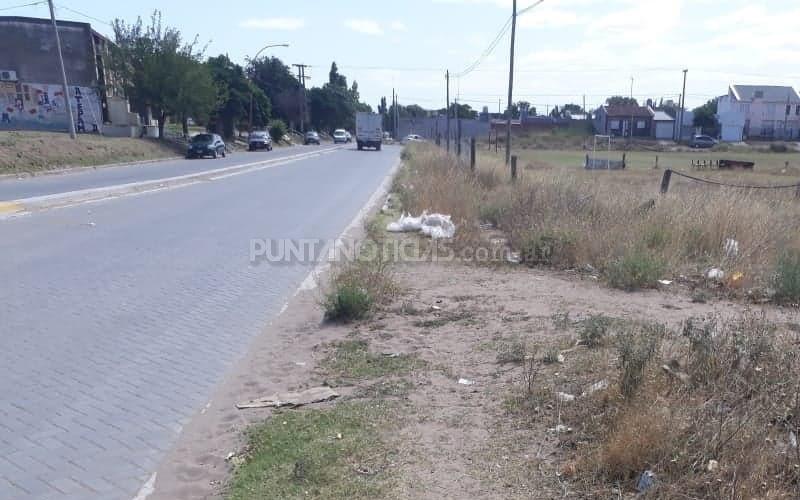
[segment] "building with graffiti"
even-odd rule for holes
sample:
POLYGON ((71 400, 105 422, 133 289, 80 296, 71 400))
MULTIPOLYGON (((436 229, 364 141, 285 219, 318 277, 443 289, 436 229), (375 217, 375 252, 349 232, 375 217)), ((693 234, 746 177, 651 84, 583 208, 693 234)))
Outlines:
POLYGON ((104 125, 110 125, 109 103, 114 97, 113 77, 106 70, 110 55, 111 42, 91 28, 91 24, 67 21, 57 21, 69 88, 65 97, 53 28, 50 19, 0 16, 0 85, 0 130, 45 130, 58 131, 68 129, 68 115, 66 106, 71 105, 77 131, 87 133, 102 133, 104 125))

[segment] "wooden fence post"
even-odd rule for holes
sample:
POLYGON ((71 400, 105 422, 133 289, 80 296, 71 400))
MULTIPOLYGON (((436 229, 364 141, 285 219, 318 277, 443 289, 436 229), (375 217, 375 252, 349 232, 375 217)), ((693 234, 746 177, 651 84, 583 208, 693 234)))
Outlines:
POLYGON ((471 137, 470 140, 470 167, 473 172, 474 172, 476 164, 476 141, 475 137, 471 137))
POLYGON ((672 173, 671 169, 665 169, 664 173, 662 178, 660 190, 661 194, 665 194, 668 192, 672 173))
POLYGON ((512 154, 511 159, 511 178, 512 182, 515 182, 517 178, 517 156, 512 154))
POLYGON ((626 167, 626 154, 627 153, 623 152, 622 159, 622 169, 625 169, 626 167))
POLYGON ((461 157, 462 151, 462 146, 460 138, 456 140, 457 148, 457 157, 461 157))

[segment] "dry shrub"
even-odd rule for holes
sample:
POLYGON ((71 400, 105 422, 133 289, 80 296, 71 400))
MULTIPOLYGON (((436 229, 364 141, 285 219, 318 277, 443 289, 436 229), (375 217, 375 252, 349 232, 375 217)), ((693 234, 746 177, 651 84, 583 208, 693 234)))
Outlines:
POLYGON ((580 450, 582 459, 579 467, 588 491, 595 492, 618 482, 626 490, 632 490, 639 475, 646 470, 654 471, 658 484, 647 498, 795 498, 800 488, 800 452, 796 444, 800 421, 800 350, 795 333, 779 330, 762 316, 747 314, 734 320, 705 319, 688 322, 680 333, 670 338, 671 344, 660 349, 650 348, 663 332, 646 328, 620 339, 619 383, 617 395, 588 401, 572 424, 585 430, 589 444, 580 450), (630 367, 637 383, 630 385, 630 367))
POLYGON ((427 209, 452 214, 459 225, 461 243, 476 241, 477 221, 491 222, 506 233, 514 250, 524 252, 539 237, 554 238, 556 244, 546 247, 547 257, 534 263, 564 268, 590 264, 605 273, 623 277, 620 287, 631 289, 654 285, 655 279, 700 273, 713 266, 722 267, 729 276, 740 271, 744 276, 739 286, 770 286, 779 256, 791 249, 800 249, 800 205, 791 192, 775 190, 743 190, 723 188, 676 180, 668 195, 658 195, 658 173, 646 171, 595 172, 566 168, 526 170, 516 184, 510 184, 504 164, 496 160, 482 158, 473 176, 467 166, 433 146, 420 145, 414 149, 399 182, 406 208, 417 213, 427 209), (725 243, 728 238, 738 241, 738 254, 726 254, 725 243), (560 245, 562 236, 566 236, 566 245, 560 245))

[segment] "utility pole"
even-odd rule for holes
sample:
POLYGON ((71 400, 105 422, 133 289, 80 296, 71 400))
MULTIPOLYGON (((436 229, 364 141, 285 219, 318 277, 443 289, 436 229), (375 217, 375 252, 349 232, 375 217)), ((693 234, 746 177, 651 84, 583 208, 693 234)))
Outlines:
POLYGON ((449 154, 450 148, 450 136, 451 132, 450 125, 450 111, 449 88, 449 84, 450 80, 449 73, 448 69, 445 76, 446 80, 446 99, 447 103, 446 110, 446 132, 447 136, 446 141, 446 150, 449 154))
POLYGON ((49 8, 56 41, 57 51, 63 82, 63 89, 69 125, 69 132, 71 140, 76 138, 75 124, 70 101, 70 96, 63 58, 59 33, 55 16, 53 2, 52 0, 48 0, 49 8))
POLYGON ((300 120, 300 128, 301 133, 305 133, 306 101, 306 89, 305 82, 307 78, 311 78, 305 75, 305 68, 310 67, 311 66, 304 64, 294 64, 292 65, 298 68, 298 79, 300 83, 301 87, 300 120))
POLYGON ((508 98, 507 107, 508 111, 506 135, 506 150, 505 161, 506 165, 510 165, 511 149, 511 126, 512 114, 513 86, 514 64, 515 35, 517 11, 517 1, 513 0, 513 6, 511 30, 510 55, 509 77, 508 98))
POLYGON ((583 98, 583 113, 587 118, 588 120, 588 114, 586 110, 586 96, 584 93, 583 98))
POLYGON ((679 144, 682 140, 682 135, 684 115, 685 104, 686 88, 686 84, 688 69, 683 69, 683 88, 680 101, 680 115, 678 131, 677 137, 677 141, 679 144))
POLYGON ((633 140, 634 126, 634 115, 633 92, 634 82, 634 78, 632 75, 631 80, 631 89, 630 93, 631 105, 631 118, 629 126, 629 140, 633 140))
POLYGON ((399 95, 395 93, 394 122, 395 136, 395 140, 400 141, 399 126, 399 95))

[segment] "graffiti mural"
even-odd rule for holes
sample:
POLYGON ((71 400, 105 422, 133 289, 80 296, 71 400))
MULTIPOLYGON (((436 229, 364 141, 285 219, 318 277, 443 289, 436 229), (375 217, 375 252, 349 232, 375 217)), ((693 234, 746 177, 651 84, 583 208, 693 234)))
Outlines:
MULTIPOLYGON (((62 131, 68 129, 68 116, 65 105, 63 86, 54 84, 43 84, 16 82, 0 82, 0 130, 43 130, 62 131)), ((100 97, 95 89, 88 87, 75 86, 70 88, 70 102, 77 132, 98 132, 101 126, 102 114, 100 97)))

